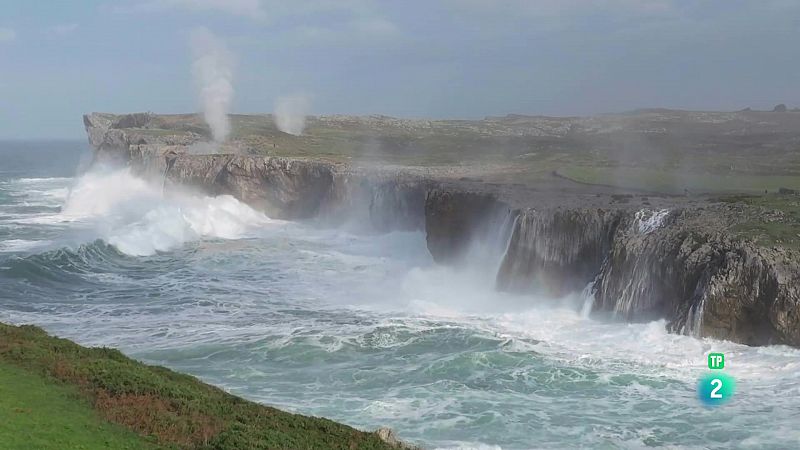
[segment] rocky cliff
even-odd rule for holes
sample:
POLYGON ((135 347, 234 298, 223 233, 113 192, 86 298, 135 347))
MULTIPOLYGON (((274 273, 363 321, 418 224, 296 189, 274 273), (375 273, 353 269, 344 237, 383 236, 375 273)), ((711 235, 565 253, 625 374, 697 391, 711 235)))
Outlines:
POLYGON ((556 297, 583 291, 592 313, 630 321, 666 318, 672 332, 728 339, 752 345, 781 344, 800 346, 800 260, 796 251, 778 246, 759 245, 730 231, 741 222, 742 212, 720 202, 691 203, 677 197, 620 202, 617 196, 594 195, 561 197, 556 192, 541 192, 514 185, 497 185, 408 170, 371 169, 320 160, 249 155, 228 146, 223 154, 192 154, 192 147, 203 141, 203 135, 187 129, 172 133, 156 133, 146 127, 152 116, 94 114, 83 117, 97 159, 129 164, 138 174, 169 186, 191 186, 213 195, 230 194, 276 218, 315 220, 333 224, 349 224, 380 231, 420 229, 426 232, 428 248, 435 261, 444 264, 463 264, 477 245, 489 249, 497 258, 496 288, 516 292, 541 292, 556 297))

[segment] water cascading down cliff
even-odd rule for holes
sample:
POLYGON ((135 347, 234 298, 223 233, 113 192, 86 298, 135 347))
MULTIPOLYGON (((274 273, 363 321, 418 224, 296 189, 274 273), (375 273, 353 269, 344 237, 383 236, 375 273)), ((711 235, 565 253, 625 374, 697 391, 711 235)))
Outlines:
POLYGON ((313 160, 234 154, 191 155, 186 149, 203 137, 189 132, 178 137, 141 134, 131 131, 149 118, 143 114, 119 116, 94 113, 83 118, 97 160, 127 164, 139 175, 170 188, 174 186, 189 186, 211 195, 230 194, 275 218, 316 221, 327 224, 365 227, 372 231, 425 230, 428 249, 438 264, 463 265, 476 245, 487 247, 497 256, 496 289, 520 293, 535 292, 556 298, 583 291, 587 311, 606 320, 642 321, 665 318, 670 332, 727 339, 751 345, 780 344, 800 346, 800 277, 795 261, 781 248, 769 248, 729 236, 720 226, 715 207, 691 208, 680 207, 649 209, 611 204, 593 207, 538 205, 535 196, 523 202, 507 200, 501 192, 484 185, 424 177, 395 170, 354 168, 347 165, 313 160))

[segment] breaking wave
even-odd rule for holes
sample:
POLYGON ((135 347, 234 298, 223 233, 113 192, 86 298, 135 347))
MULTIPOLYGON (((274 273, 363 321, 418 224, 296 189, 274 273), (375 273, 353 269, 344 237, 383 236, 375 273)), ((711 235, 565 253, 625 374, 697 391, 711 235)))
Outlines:
MULTIPOLYGON (((0 179, 0 321, 39 324, 51 332, 86 344, 118 347, 133 357, 195 375, 244 397, 302 413, 330 417, 367 430, 390 424, 402 437, 430 448, 640 448, 656 446, 675 448, 791 448, 800 438, 796 425, 800 387, 800 350, 777 346, 756 348, 665 332, 665 322, 617 323, 587 319, 591 290, 565 298, 549 299, 495 291, 495 272, 517 220, 515 214, 498 217, 496 231, 469 252, 473 263, 459 269, 434 265, 421 232, 364 236, 271 219, 228 196, 213 197, 170 189, 170 195, 123 170, 95 170, 76 179, 0 179), (696 402, 694 387, 709 351, 724 351, 728 370, 744 387, 724 410, 706 410, 696 402)), ((670 215, 658 210, 641 213, 635 230, 655 233, 670 215)))
POLYGON ((237 239, 253 235, 258 228, 281 223, 258 212, 229 195, 211 197, 185 192, 175 192, 165 195, 161 188, 133 175, 129 169, 92 171, 80 177, 71 189, 61 213, 38 219, 42 222, 78 222, 89 226, 95 230, 100 238, 117 248, 120 252, 135 256, 144 256, 174 249, 185 243, 205 238, 237 239))

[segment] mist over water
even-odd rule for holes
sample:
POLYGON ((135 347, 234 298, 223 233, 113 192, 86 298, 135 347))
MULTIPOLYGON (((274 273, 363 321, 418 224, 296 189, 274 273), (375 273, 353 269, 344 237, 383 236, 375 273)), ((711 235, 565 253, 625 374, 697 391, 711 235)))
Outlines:
MULTIPOLYGON (((490 266, 498 264, 497 245, 475 246, 468 266, 456 269, 433 264, 421 232, 365 235, 307 224, 273 220, 228 196, 208 197, 189 192, 164 193, 122 169, 97 169, 76 178, 63 171, 64 160, 35 158, 36 163, 0 171, 0 321, 39 324, 54 333, 85 344, 115 346, 134 357, 192 374, 244 397, 301 413, 324 416, 366 429, 389 425, 403 437, 431 448, 562 448, 566 447, 791 448, 800 440, 800 351, 784 347, 752 347, 667 333, 662 320, 638 325, 590 320, 580 313, 585 301, 578 293, 558 300, 495 292, 490 266), (705 355, 710 351, 725 352, 727 372, 738 380, 738 394, 729 405, 715 410, 704 408, 695 396, 695 382, 705 371, 705 355), (41 166, 52 163, 49 175, 41 166)), ((658 219, 642 218, 643 227, 658 219)))
POLYGON ((272 220, 230 196, 210 197, 174 190, 165 196, 160 188, 133 176, 128 169, 117 169, 99 168, 87 173, 80 177, 71 188, 60 213, 38 219, 46 221, 80 221, 94 228, 101 238, 121 252, 129 255, 140 256, 152 255, 159 251, 168 251, 188 242, 210 237, 233 239, 246 237, 256 229, 280 223, 272 220))

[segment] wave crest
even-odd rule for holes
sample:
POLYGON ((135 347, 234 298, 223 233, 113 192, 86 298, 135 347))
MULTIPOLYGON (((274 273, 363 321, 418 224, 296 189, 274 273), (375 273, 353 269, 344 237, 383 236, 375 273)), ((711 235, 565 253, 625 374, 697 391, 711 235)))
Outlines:
POLYGON ((232 239, 246 237, 262 226, 278 223, 229 195, 211 197, 185 192, 173 192, 165 196, 161 189, 133 175, 128 168, 110 171, 106 170, 90 172, 80 178, 70 192, 60 216, 61 221, 78 221, 90 223, 102 239, 127 255, 143 256, 174 249, 185 243, 206 237, 232 239))

